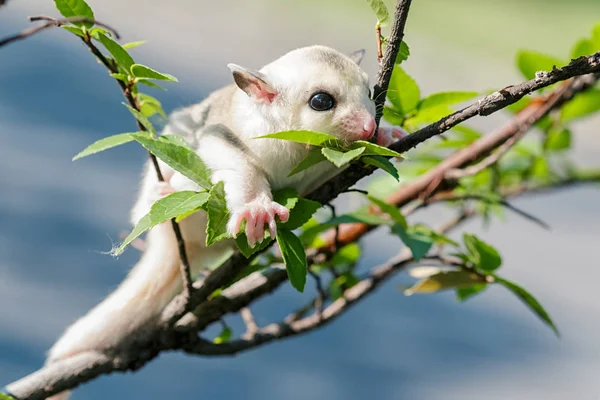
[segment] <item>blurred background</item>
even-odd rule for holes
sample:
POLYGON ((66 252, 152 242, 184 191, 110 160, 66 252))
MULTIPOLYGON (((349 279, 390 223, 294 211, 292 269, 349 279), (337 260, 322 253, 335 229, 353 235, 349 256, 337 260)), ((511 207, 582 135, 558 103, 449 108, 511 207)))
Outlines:
MULTIPOLYGON (((600 305, 597 286, 600 276, 598 258, 590 252, 600 242, 600 189, 583 187, 542 197, 518 199, 513 203, 548 222, 553 228, 548 232, 512 214, 484 229, 478 220, 463 227, 499 247, 504 257, 504 275, 528 288, 546 306, 562 333, 560 341, 513 296, 497 287, 461 305, 451 293, 406 297, 396 288, 401 278, 393 280, 330 326, 307 335, 276 343, 233 358, 205 359, 174 353, 164 354, 136 373, 104 376, 76 390, 75 399, 141 398, 272 399, 600 399, 600 305)), ((0 321, 0 387, 41 367, 45 352, 68 324, 98 302, 121 281, 139 255, 133 249, 117 260, 105 254, 128 227, 128 216, 145 156, 140 146, 130 145, 73 163, 70 158, 94 139, 135 129, 133 120, 124 106, 117 86, 76 38, 58 29, 0 49, 0 321)), ((374 16, 364 0, 241 1, 165 0, 88 0, 98 19, 119 29, 125 42, 144 39, 149 43, 132 51, 138 61, 179 77, 180 82, 157 94, 167 111, 199 101, 211 91, 231 81, 226 63, 232 62, 256 69, 294 47, 319 43, 347 52, 363 47, 369 51, 363 67, 374 77, 377 65, 374 44, 374 16)), ((600 16, 599 0, 414 0, 405 32, 412 53, 404 67, 417 80, 424 94, 445 90, 487 90, 522 81, 514 65, 514 53, 521 48, 536 49, 567 60, 572 43, 588 33, 600 16)), ((25 16, 42 14, 58 16, 51 0, 11 0, 0 12, 0 38, 29 26, 25 16)), ((307 300, 287 286, 252 307, 259 325, 281 319, 291 308, 307 300)), ((577 122, 574 158, 586 165, 600 164, 600 135, 597 118, 577 122)), ((373 265, 396 253, 401 242, 376 234, 364 240, 363 266, 373 265)), ((477 120, 473 124, 488 131, 506 119, 506 115, 477 120)))

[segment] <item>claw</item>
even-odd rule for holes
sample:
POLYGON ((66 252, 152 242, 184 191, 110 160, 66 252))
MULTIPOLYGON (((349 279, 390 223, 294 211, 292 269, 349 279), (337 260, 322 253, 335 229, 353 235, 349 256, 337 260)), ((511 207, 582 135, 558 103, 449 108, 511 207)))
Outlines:
POLYGON ((228 224, 228 231, 233 237, 237 237, 243 221, 247 221, 245 231, 249 246, 253 247, 264 240, 265 223, 272 238, 276 238, 276 216, 282 222, 286 222, 289 218, 289 210, 285 207, 264 196, 256 199, 246 204, 238 210, 234 210, 233 214, 228 224))

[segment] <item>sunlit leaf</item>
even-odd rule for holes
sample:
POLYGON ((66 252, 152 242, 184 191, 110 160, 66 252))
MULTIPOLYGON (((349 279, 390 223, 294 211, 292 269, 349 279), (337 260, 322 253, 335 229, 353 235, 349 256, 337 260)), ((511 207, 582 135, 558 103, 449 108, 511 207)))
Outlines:
POLYGON ((292 131, 286 131, 260 136, 253 139, 277 139, 290 141, 317 146, 323 146, 328 145, 339 146, 339 148, 343 148, 343 143, 334 136, 324 133, 300 130, 296 130, 292 131))
POLYGON ((141 219, 119 247, 113 253, 117 256, 124 251, 125 247, 141 234, 150 229, 156 225, 183 214, 201 208, 207 201, 209 194, 205 192, 199 193, 192 191, 179 191, 171 194, 159 200, 151 206, 150 212, 141 219))
POLYGON ((221 180, 210 189, 206 206, 208 217, 206 229, 206 245, 209 246, 214 243, 225 238, 229 237, 226 227, 230 216, 226 206, 224 183, 221 180))
POLYGON ((469 260, 478 268, 484 271, 492 271, 500 267, 502 263, 502 259, 498 251, 494 247, 483 241, 474 235, 465 233, 463 236, 463 240, 468 252, 469 260))
POLYGON ((218 336, 213 339, 213 343, 216 344, 220 344, 228 342, 231 338, 232 334, 232 330, 227 326, 223 326, 223 328, 221 332, 218 336))
POLYGON ((554 130, 550 131, 547 136, 545 140, 544 147, 546 150, 553 151, 565 150, 571 148, 571 130, 564 128, 566 129, 554 130))
POLYGON ((356 149, 344 152, 325 147, 321 151, 324 156, 337 167, 339 168, 349 163, 353 160, 357 158, 363 153, 365 152, 366 147, 360 147, 356 149))
POLYGON ((99 40, 114 58, 117 64, 127 71, 129 71, 130 67, 134 64, 134 60, 121 45, 110 38, 104 34, 98 33, 99 40))
POLYGON ((464 92, 457 91, 453 92, 440 92, 432 94, 424 98, 419 102, 418 109, 423 110, 430 108, 443 106, 447 106, 457 104, 471 99, 475 97, 480 93, 476 92, 464 92))
POLYGON ((550 71, 555 67, 559 67, 564 64, 564 62, 553 56, 529 50, 522 50, 517 53, 516 63, 519 69, 525 78, 529 79, 533 79, 538 71, 550 71))
POLYGON ((452 270, 448 271, 442 271, 421 280, 411 287, 405 290, 404 294, 408 296, 417 293, 432 293, 447 289, 453 289, 463 287, 469 287, 475 284, 482 282, 482 278, 472 272, 463 270, 452 270))
POLYGON ((407 74, 400 66, 396 65, 394 68, 387 93, 387 96, 390 101, 399 114, 404 115, 408 114, 414 111, 416 108, 420 99, 420 90, 414 79, 407 74))
POLYGON ((144 65, 138 64, 130 65, 130 70, 133 76, 137 78, 142 78, 174 82, 178 82, 177 78, 172 75, 164 73, 159 72, 151 68, 144 65))
POLYGON ((600 111, 600 90, 596 89, 592 89, 587 91, 580 93, 564 105, 561 109, 561 120, 566 122, 589 116, 594 113, 600 111))
POLYGON ((86 156, 100 152, 135 140, 132 135, 135 134, 148 135, 144 132, 133 132, 131 133, 124 133, 111 136, 103 138, 99 140, 88 146, 83 150, 75 156, 73 157, 72 161, 82 158, 86 156))
POLYGON ((370 6, 374 12, 377 17, 379 24, 383 26, 387 25, 389 21, 389 13, 385 4, 383 0, 367 0, 367 2, 370 6))
MULTIPOLYGON (((76 17, 82 17, 94 20, 94 14, 92 10, 88 4, 83 0, 54 0, 56 7, 63 17, 67 18, 76 17)), ((73 23, 74 25, 83 26, 89 29, 94 25, 89 22, 76 22, 78 23, 73 23)))

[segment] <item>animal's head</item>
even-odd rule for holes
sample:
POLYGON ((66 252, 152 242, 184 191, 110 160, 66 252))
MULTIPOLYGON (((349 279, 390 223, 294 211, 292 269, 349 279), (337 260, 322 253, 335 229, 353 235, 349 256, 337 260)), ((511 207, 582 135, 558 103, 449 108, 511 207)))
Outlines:
POLYGON ((374 115, 375 108, 370 96, 368 75, 358 67, 365 51, 358 51, 348 56, 328 47, 320 46, 312 46, 291 51, 258 71, 254 71, 232 64, 228 65, 232 71, 237 86, 245 92, 265 119, 280 130, 308 130, 329 133, 345 141, 366 140, 372 137, 375 129, 374 115))

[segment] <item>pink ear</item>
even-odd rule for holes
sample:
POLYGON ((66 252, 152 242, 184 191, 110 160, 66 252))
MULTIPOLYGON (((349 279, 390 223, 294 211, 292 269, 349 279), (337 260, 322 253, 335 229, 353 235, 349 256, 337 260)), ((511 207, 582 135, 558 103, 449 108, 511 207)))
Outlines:
POLYGON ((244 68, 235 64, 228 64, 228 66, 232 71, 234 80, 237 86, 252 98, 261 103, 271 103, 277 94, 277 91, 266 81, 266 77, 262 73, 244 68))

